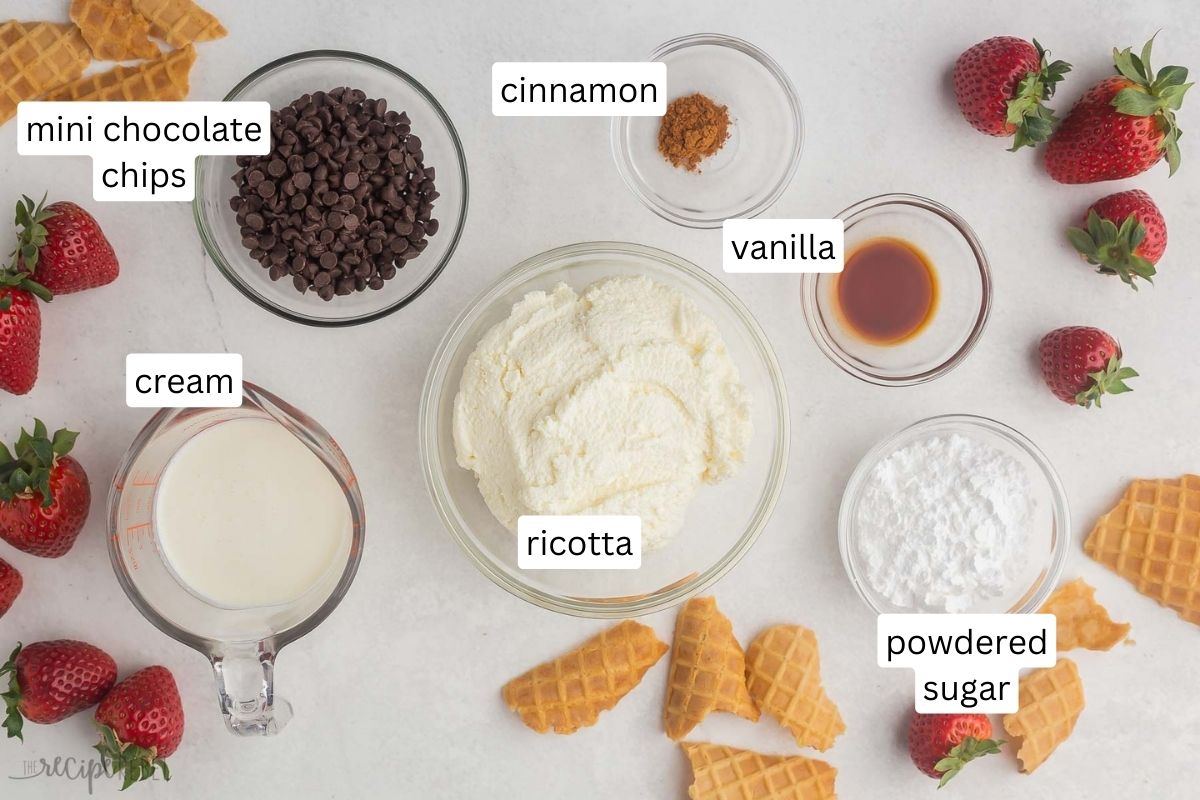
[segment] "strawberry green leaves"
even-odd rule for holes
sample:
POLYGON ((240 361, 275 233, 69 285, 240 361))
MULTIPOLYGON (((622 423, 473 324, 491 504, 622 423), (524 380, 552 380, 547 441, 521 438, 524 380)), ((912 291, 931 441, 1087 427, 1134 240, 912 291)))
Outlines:
POLYGON ((1138 377, 1138 372, 1131 368, 1122 366, 1119 356, 1113 356, 1103 370, 1089 373, 1092 385, 1087 389, 1076 396, 1076 403, 1088 409, 1094 403, 1096 407, 1100 408, 1102 396, 1106 394, 1112 395, 1126 393, 1133 390, 1124 381, 1134 377, 1138 377))
POLYGON ((935 764, 934 769, 942 775, 938 785, 939 789, 960 772, 965 765, 975 758, 999 753, 1004 741, 989 739, 980 740, 968 736, 959 744, 953 747, 947 755, 935 764))
POLYGON ((1163 151, 1169 166, 1169 174, 1173 175, 1179 168, 1181 157, 1178 141, 1182 133, 1175 121, 1175 112, 1181 108, 1184 96, 1193 84, 1187 82, 1188 70, 1180 66, 1166 66, 1155 75, 1150 62, 1154 36, 1144 45, 1140 56, 1133 54, 1131 47, 1113 51, 1114 65, 1119 73, 1134 84, 1121 90, 1113 97, 1112 104, 1119 112, 1130 116, 1155 118, 1163 135, 1159 148, 1163 151))
POLYGON ((32 434, 23 428, 12 450, 0 442, 0 502, 7 502, 19 497, 36 493, 41 497, 42 507, 48 507, 54 502, 50 487, 51 473, 57 459, 68 454, 74 446, 78 433, 63 428, 57 431, 50 437, 46 425, 39 419, 35 419, 32 434))
MULTIPOLYGON (((43 286, 32 280, 29 272, 19 272, 11 270, 0 269, 0 288, 11 287, 22 289, 29 292, 47 303, 54 298, 52 293, 43 286)), ((6 311, 11 306, 12 298, 6 295, 0 302, 0 311, 6 311)))
MULTIPOLYGON (((51 211, 44 210, 45 194, 42 201, 36 204, 26 195, 16 204, 15 223, 18 229, 18 244, 10 254, 13 263, 0 270, 0 287, 15 287, 29 292, 45 302, 52 300, 52 293, 32 278, 38 259, 40 248, 47 243, 48 232, 43 223, 57 214, 51 211)), ((7 311, 11 304, 11 298, 0 299, 0 312, 7 311)))
POLYGON ((37 204, 25 194, 16 204, 15 223, 18 229, 18 245, 11 254, 15 259, 14 267, 18 264, 27 272, 32 273, 36 271, 40 248, 46 244, 49 233, 43 223, 57 215, 53 211, 45 210, 46 194, 37 204))
POLYGON ((1019 150, 1022 146, 1034 146, 1049 139, 1057 122, 1054 112, 1043 104, 1054 95, 1057 84, 1072 69, 1069 63, 1059 60, 1048 63, 1049 52, 1035 39, 1033 43, 1039 57, 1040 69, 1036 72, 1029 72, 1018 82, 1015 95, 1007 104, 1006 121, 1017 127, 1010 152, 1019 150))
POLYGON ((157 769, 161 769, 164 780, 169 781, 171 777, 169 768, 165 760, 158 758, 154 748, 145 748, 129 743, 121 742, 112 728, 106 725, 100 725, 101 741, 94 746, 108 765, 113 775, 123 773, 122 791, 138 782, 152 778, 157 769))
POLYGON ((1134 214, 1130 214, 1118 225, 1111 220, 1102 217, 1093 209, 1088 212, 1087 228, 1072 227, 1067 229, 1068 239, 1078 252, 1090 263, 1097 266, 1100 273, 1118 276, 1134 290, 1139 289, 1135 279, 1140 278, 1151 283, 1156 271, 1155 265, 1135 251, 1146 238, 1147 230, 1134 214))
POLYGON ((17 676, 16 661, 22 649, 22 645, 18 643, 7 662, 0 666, 0 676, 9 675, 8 689, 0 695, 5 705, 5 716, 2 725, 6 732, 8 738, 17 738, 23 741, 23 717, 20 712, 19 707, 22 696, 17 676))

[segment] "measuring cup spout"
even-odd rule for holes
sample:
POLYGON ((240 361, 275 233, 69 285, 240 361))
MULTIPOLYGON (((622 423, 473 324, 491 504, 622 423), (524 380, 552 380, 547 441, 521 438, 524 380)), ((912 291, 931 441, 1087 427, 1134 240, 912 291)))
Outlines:
POLYGON ((209 655, 214 672, 220 707, 227 726, 232 733, 244 736, 274 735, 280 732, 292 716, 291 703, 274 695, 274 671, 275 649, 263 642, 244 645, 228 646, 209 655))

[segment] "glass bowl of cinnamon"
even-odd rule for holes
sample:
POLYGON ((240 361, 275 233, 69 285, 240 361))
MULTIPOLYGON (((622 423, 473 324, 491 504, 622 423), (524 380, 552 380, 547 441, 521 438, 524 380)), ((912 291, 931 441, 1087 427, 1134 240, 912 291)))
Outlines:
POLYGON ((771 206, 788 186, 798 165, 803 143, 802 109, 795 88, 778 63, 751 43, 720 34, 698 34, 670 40, 653 51, 647 60, 664 62, 668 69, 668 108, 664 117, 615 117, 611 129, 613 155, 622 178, 642 203, 664 219, 692 228, 718 228, 725 219, 755 217, 771 206))

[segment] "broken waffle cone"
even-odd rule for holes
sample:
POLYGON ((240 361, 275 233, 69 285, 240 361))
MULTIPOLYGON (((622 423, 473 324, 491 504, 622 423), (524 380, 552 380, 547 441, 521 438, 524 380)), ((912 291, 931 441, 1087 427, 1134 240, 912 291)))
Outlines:
POLYGON ((227 32, 218 19, 190 0, 133 0, 134 9, 148 20, 152 33, 174 47, 181 48, 191 43, 214 40, 226 36, 227 32))
POLYGON ((11 20, 0 24, 0 125, 15 115, 18 103, 38 98, 49 89, 72 81, 79 77, 91 60, 91 54, 80 32, 74 25, 43 22, 22 22, 11 20))
POLYGON ((1134 480, 1115 508, 1099 519, 1084 545, 1085 553, 1134 584, 1138 591, 1173 609, 1185 620, 1200 625, 1200 476, 1190 474, 1172 480, 1134 480))
POLYGON ((185 99, 189 92, 189 72, 196 59, 195 47, 189 46, 163 55, 156 59, 133 66, 118 66, 105 72, 81 78, 46 94, 44 100, 94 101, 176 101, 185 99))
POLYGON ((72 0, 69 11, 70 18, 78 27, 96 59, 117 61, 156 58, 160 53, 158 47, 148 39, 150 27, 148 21, 134 11, 131 0, 72 0))
POLYGON ((826 762, 801 756, 774 756, 715 744, 684 742, 682 746, 691 764, 693 782, 688 791, 690 800, 836 800, 835 783, 837 770, 826 762))
POLYGON ((562 735, 595 724, 601 712, 611 709, 640 682, 646 671, 657 662, 668 649, 651 628, 631 620, 627 620, 593 637, 574 650, 552 661, 540 665, 511 681, 503 687, 502 696, 509 708, 517 712, 525 725, 541 734, 551 730, 562 735))
POLYGON ((774 717, 791 732, 797 744, 824 751, 832 745, 836 737, 845 731, 845 725, 835 704, 825 693, 821 685, 818 645, 815 635, 811 630, 795 625, 779 625, 767 629, 752 642, 747 652, 747 684, 750 694, 760 710, 774 717))
POLYGON ((1049 613, 1056 617, 1057 638, 1057 650, 1065 651, 1080 647, 1091 650, 1107 651, 1125 638, 1131 627, 1128 623, 1115 623, 1110 617, 1106 609, 1094 599, 1095 589, 1082 579, 1082 577, 1058 587, 1038 612, 1049 613))
POLYGON ((681 610, 677 619, 664 710, 664 726, 668 737, 677 740, 683 738, 712 711, 730 712, 756 722, 760 715, 747 690, 745 679, 745 655, 734 635, 730 621, 718 609, 713 597, 691 599, 681 610))
POLYGON ((1021 679, 1019 686, 1019 710, 1003 717, 1003 728, 1012 736, 1023 737, 1017 755, 1023 772, 1031 773, 1047 759, 1061 743, 1071 735, 1077 719, 1085 705, 1082 683, 1075 662, 1062 657, 1054 667, 1035 670, 1021 679))

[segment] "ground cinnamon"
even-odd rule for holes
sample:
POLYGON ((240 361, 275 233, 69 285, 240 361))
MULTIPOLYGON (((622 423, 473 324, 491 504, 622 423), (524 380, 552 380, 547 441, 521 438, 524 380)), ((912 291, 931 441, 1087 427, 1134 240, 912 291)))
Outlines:
POLYGON ((663 156, 675 166, 691 171, 696 171, 700 162, 716 153, 729 137, 730 119, 727 107, 716 103, 708 97, 698 92, 671 100, 661 121, 658 137, 658 149, 663 156))

